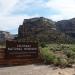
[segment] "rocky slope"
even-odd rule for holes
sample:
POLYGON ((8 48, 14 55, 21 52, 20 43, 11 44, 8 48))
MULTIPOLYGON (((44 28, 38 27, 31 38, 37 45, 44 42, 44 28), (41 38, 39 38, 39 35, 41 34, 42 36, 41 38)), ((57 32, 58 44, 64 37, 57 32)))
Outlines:
MULTIPOLYGON (((24 38, 25 39, 29 38, 27 39, 36 39, 40 41, 41 42, 47 42, 51 43, 56 42, 54 43, 60 42, 64 42, 65 41, 70 42, 68 41, 72 42, 73 41, 74 43, 75 39, 75 18, 68 20, 63 20, 56 22, 55 22, 50 19, 49 19, 42 17, 34 17, 36 18, 24 19, 23 24, 19 26, 18 31, 18 35, 12 35, 11 39, 12 38, 16 37, 15 38, 18 36, 18 38, 22 38, 23 39, 24 38)), ((5 37, 5 34, 3 34, 1 31, 0 36, 0 37, 2 37, 4 35, 5 37)), ((8 35, 6 35, 6 37, 10 36, 8 35)), ((2 41, 1 39, 4 39, 2 38, 1 38, 0 39, 2 41)))
POLYGON ((75 18, 68 20, 63 20, 56 22, 57 30, 58 30, 65 33, 70 35, 70 36, 75 38, 75 18))
POLYGON ((67 39, 67 41, 70 37, 65 35, 64 33, 57 30, 56 27, 57 29, 55 22, 49 19, 42 17, 36 17, 38 18, 24 19, 24 20, 23 24, 19 26, 18 33, 18 38, 26 38, 24 39, 28 38, 32 38, 35 39, 35 38, 39 40, 41 42, 50 42, 48 43, 56 42, 60 42, 58 41, 63 42, 67 39))

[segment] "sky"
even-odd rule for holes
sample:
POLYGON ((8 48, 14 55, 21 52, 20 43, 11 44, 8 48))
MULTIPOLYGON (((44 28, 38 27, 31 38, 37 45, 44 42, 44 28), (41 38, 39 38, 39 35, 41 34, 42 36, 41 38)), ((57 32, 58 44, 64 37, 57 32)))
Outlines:
POLYGON ((22 24, 24 19, 27 19, 35 17, 44 17, 54 20, 52 21, 57 21, 65 19, 68 19, 75 18, 75 0, 0 0, 0 30, 6 31, 10 32, 14 34, 18 33, 18 29, 19 25, 20 25, 22 24))

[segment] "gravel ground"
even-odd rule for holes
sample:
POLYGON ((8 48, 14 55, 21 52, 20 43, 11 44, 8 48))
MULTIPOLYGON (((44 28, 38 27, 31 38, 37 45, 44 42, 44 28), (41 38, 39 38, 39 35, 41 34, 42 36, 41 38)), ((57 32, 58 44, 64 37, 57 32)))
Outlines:
POLYGON ((31 65, 19 66, 10 67, 6 67, 0 68, 0 75, 75 75, 75 69, 73 68, 67 68, 63 69, 52 67, 49 65, 33 65, 35 64, 31 65))

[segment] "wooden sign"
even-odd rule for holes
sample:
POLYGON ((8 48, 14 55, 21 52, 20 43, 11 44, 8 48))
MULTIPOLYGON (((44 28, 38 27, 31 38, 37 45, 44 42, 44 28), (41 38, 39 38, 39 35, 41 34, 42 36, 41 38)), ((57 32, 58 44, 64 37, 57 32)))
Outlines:
POLYGON ((22 42, 24 41, 20 42, 16 41, 17 40, 13 40, 11 41, 6 41, 6 53, 5 53, 7 58, 22 58, 20 59, 25 58, 23 59, 27 58, 25 59, 34 58, 38 57, 38 43, 36 42, 22 42))

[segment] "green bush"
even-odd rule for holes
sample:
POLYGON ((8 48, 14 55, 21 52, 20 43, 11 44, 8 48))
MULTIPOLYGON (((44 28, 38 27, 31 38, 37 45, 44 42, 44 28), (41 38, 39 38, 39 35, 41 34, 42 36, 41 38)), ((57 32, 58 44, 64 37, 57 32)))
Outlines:
POLYGON ((55 52, 56 51, 63 51, 69 49, 69 46, 63 44, 59 44, 55 47, 52 47, 49 49, 55 52))
POLYGON ((54 64, 59 66, 64 67, 68 64, 68 62, 65 58, 59 57, 58 56, 57 61, 54 62, 54 64))
POLYGON ((55 58, 55 56, 53 52, 48 50, 47 48, 43 48, 41 51, 41 53, 42 59, 43 59, 45 64, 48 64, 53 63, 53 62, 55 58))
POLYGON ((39 45, 43 48, 46 47, 46 43, 44 42, 43 42, 39 45))
POLYGON ((71 50, 65 50, 64 52, 67 57, 69 58, 73 58, 74 60, 75 56, 75 52, 71 50))
POLYGON ((48 64, 53 63, 55 59, 55 55, 53 53, 49 53, 49 54, 44 55, 44 60, 46 64, 48 64))

